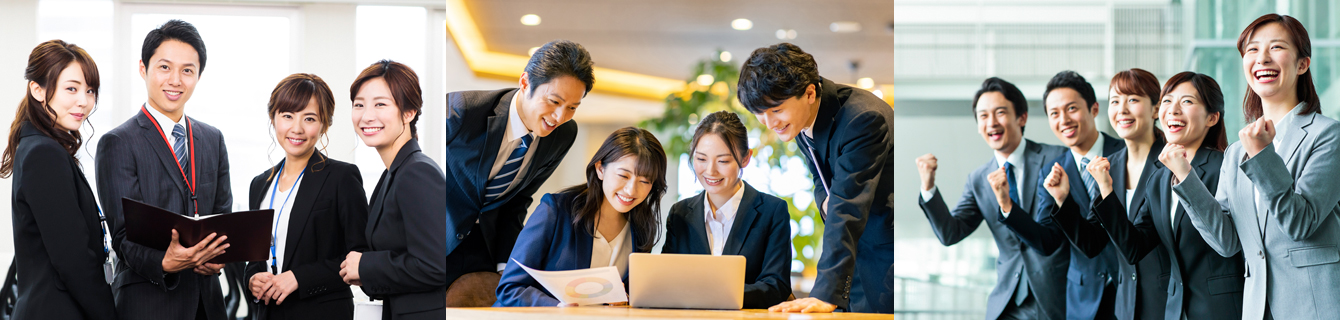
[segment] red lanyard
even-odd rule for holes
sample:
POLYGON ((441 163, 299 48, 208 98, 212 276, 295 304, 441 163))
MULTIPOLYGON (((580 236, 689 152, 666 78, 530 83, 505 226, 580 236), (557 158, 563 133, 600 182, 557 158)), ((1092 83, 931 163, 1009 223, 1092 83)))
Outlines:
POLYGON ((190 162, 192 170, 192 176, 187 178, 178 159, 175 156, 172 145, 167 138, 161 126, 151 114, 147 110, 143 105, 142 111, 150 121, 154 123, 160 134, 163 138, 169 149, 170 153, 174 153, 173 158, 187 185, 195 208, 194 215, 199 217, 198 210, 198 201, 195 194, 195 182, 197 173, 194 153, 193 132, 191 122, 188 117, 186 120, 187 142, 190 151, 190 162))

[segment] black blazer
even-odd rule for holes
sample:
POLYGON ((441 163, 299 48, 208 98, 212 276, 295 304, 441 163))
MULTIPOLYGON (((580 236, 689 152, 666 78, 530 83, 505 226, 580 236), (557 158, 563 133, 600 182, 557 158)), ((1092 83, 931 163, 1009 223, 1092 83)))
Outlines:
POLYGON ((446 193, 441 171, 435 162, 421 152, 416 138, 405 144, 398 152, 388 170, 384 171, 372 195, 366 232, 370 250, 363 253, 359 267, 363 291, 372 298, 385 300, 382 319, 425 319, 440 320, 445 317, 446 217, 443 213, 446 203, 442 195, 446 193))
MULTIPOLYGON (((1174 226, 1171 218, 1173 174, 1166 168, 1158 168, 1147 182, 1150 186, 1144 196, 1148 200, 1137 209, 1137 218, 1133 221, 1112 213, 1125 211, 1120 202, 1105 199, 1095 207, 1095 214, 1119 251, 1131 260, 1138 259, 1158 247, 1166 248, 1170 257, 1171 275, 1168 279, 1167 300, 1164 319, 1178 319, 1184 313, 1189 319, 1228 319, 1241 318, 1245 268, 1242 253, 1238 252, 1231 257, 1222 257, 1205 242, 1180 203, 1176 209, 1177 222, 1174 226)), ((1224 156, 1223 152, 1201 147, 1190 164, 1195 172, 1212 194, 1217 185, 1224 156)))
POLYGON ((13 160, 12 212, 17 276, 17 296, 12 315, 12 319, 117 319, 110 287, 105 283, 102 264, 107 257, 102 241, 102 229, 94 196, 79 166, 71 155, 58 142, 39 131, 29 122, 22 122, 13 160))
POLYGON ((821 101, 814 125, 814 157, 800 150, 813 179, 815 202, 825 215, 823 236, 824 250, 817 263, 818 275, 810 295, 847 311, 893 313, 892 278, 888 278, 894 262, 893 189, 894 114, 892 107, 868 91, 834 83, 823 78, 820 88, 821 101), (852 285, 864 286, 864 296, 850 297, 852 285), (823 188, 829 186, 834 197, 827 208, 822 208, 828 195, 823 188))
MULTIPOLYGON (((792 250, 790 246, 790 214, 786 202, 774 196, 760 193, 747 183, 742 182, 744 190, 727 239, 722 251, 722 255, 740 255, 746 258, 744 301, 743 307, 747 309, 765 309, 785 301, 792 293, 789 273, 792 250)), ((680 201, 672 206, 666 221, 667 234, 663 249, 663 253, 711 254, 705 223, 704 192, 696 196, 680 201)))
MULTIPOLYGON (((1169 270, 1167 251, 1160 247, 1153 247, 1150 255, 1145 255, 1136 261, 1119 254, 1118 271, 1122 280, 1130 279, 1126 286, 1120 287, 1117 293, 1116 305, 1123 309, 1116 311, 1120 316, 1131 315, 1133 319, 1154 319, 1163 318, 1166 304, 1169 270)), ((1126 203, 1128 153, 1126 147, 1109 156, 1113 192, 1105 199, 1093 199, 1090 208, 1098 208, 1097 202, 1114 199, 1129 209, 1124 212, 1129 221, 1136 220, 1139 207, 1147 202, 1146 192, 1149 188, 1149 179, 1157 168, 1161 167, 1158 157, 1166 143, 1161 140, 1155 142, 1146 158, 1130 203, 1126 203)), ((1097 214, 1082 213, 1077 206, 1063 206, 1052 213, 1054 220, 1074 247, 1091 259, 1106 250, 1111 241, 1102 227, 1097 214)))
MULTIPOLYGON (((279 266, 280 272, 292 271, 299 287, 286 298, 283 304, 260 304, 255 312, 263 319, 353 319, 352 291, 339 274, 341 264, 350 251, 367 251, 365 232, 367 221, 367 205, 360 172, 355 165, 328 158, 317 151, 309 159, 291 211, 287 234, 283 255, 283 265, 279 266)), ((249 209, 258 210, 273 186, 272 172, 277 172, 284 163, 275 166, 254 177, 250 186, 249 209)), ((244 280, 248 283, 255 273, 271 271, 266 261, 254 261, 247 264, 244 280)))
MULTIPOLYGON (((520 232, 534 195, 538 189, 551 175, 572 146, 578 129, 575 120, 562 124, 549 135, 535 140, 536 148, 521 180, 515 181, 511 191, 487 206, 484 199, 488 176, 496 159, 506 129, 511 104, 518 88, 489 91, 461 91, 448 93, 445 142, 447 158, 444 171, 449 192, 445 194, 451 206, 447 208, 449 236, 447 240, 447 252, 454 252, 478 221, 487 248, 474 248, 491 254, 495 263, 506 263, 520 232)), ((447 279, 450 284, 455 279, 447 279)))
MULTIPOLYGON (((203 304, 209 320, 222 320, 225 316, 223 297, 218 276, 199 275, 188 269, 175 273, 164 273, 161 264, 165 252, 127 241, 121 204, 122 197, 138 200, 148 204, 187 215, 194 211, 190 193, 173 154, 156 126, 142 110, 116 128, 109 131, 100 138, 95 158, 99 200, 112 230, 112 242, 119 259, 116 277, 112 285, 118 313, 122 318, 143 319, 184 319, 196 317, 198 305, 203 304)), ((188 116, 194 136, 197 187, 196 193, 201 215, 231 212, 232 200, 227 152, 223 137, 216 128, 188 116)), ((167 124, 166 133, 170 133, 171 124, 167 124)))

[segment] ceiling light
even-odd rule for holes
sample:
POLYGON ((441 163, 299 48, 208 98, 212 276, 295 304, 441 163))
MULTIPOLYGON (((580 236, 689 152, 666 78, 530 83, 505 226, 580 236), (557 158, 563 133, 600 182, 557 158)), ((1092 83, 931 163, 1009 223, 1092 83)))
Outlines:
POLYGON ((852 33, 861 31, 861 26, 858 22, 848 21, 840 21, 831 23, 829 28, 831 32, 840 33, 852 33))
POLYGON ((726 51, 722 51, 720 55, 720 60, 723 62, 729 62, 732 58, 732 56, 730 52, 726 51))
POLYGON ((535 26, 541 24, 541 19, 538 15, 532 14, 526 14, 521 17, 520 21, 523 25, 530 26, 535 26))
POLYGON ((793 29, 779 29, 775 33, 776 39, 782 40, 795 39, 797 35, 796 31, 793 29))
POLYGON ((793 29, 788 29, 786 35, 787 39, 795 39, 797 36, 797 32, 793 29))
POLYGON ((751 29, 753 25, 751 20, 741 18, 740 19, 736 19, 731 22, 732 28, 736 30, 747 30, 751 29))
POLYGON ((874 83, 873 79, 868 77, 866 77, 858 79, 856 83, 859 88, 866 89, 868 90, 874 87, 874 83))
POLYGON ((705 86, 709 86, 713 84, 715 80, 713 76, 709 74, 703 74, 698 76, 696 80, 698 84, 705 86))
POLYGON ((541 47, 531 47, 528 51, 528 56, 531 55, 532 55, 541 47))

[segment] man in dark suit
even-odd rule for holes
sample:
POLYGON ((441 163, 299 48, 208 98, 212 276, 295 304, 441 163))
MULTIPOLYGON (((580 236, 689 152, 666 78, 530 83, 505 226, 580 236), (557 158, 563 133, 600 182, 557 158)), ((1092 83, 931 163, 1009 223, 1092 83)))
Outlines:
POLYGON ((789 42, 755 50, 742 67, 738 88, 741 103, 781 139, 787 141, 796 140, 813 180, 815 198, 825 225, 822 254, 817 263, 818 275, 809 297, 780 304, 769 310, 791 312, 829 312, 839 309, 843 311, 893 313, 890 271, 893 266, 892 194, 893 190, 893 111, 891 106, 868 91, 838 84, 820 77, 813 57, 789 42))
MULTIPOLYGON (((1067 273, 1066 306, 1066 318, 1091 319, 1117 319, 1116 310, 1134 310, 1129 306, 1116 307, 1118 293, 1136 289, 1136 282, 1122 276, 1121 263, 1114 248, 1108 246, 1092 258, 1079 248, 1071 246, 1059 224, 1052 219, 1052 214, 1060 204, 1050 196, 1046 189, 1045 181, 1054 170, 1064 170, 1070 180, 1070 197, 1064 203, 1077 206, 1087 216, 1093 199, 1102 197, 1095 181, 1086 171, 1089 162, 1124 151, 1124 141, 1106 135, 1098 131, 1094 120, 1100 109, 1092 86, 1080 75, 1072 71, 1061 71, 1049 81, 1044 96, 1045 110, 1053 133, 1068 147, 1069 151, 1045 162, 1035 193, 1037 205, 1030 211, 1020 208, 1005 208, 1001 212, 1005 225, 1027 244, 1048 253, 1059 250, 1070 251, 1070 261, 1067 273)), ((1121 303, 1135 303, 1129 299, 1124 299, 1121 303)), ((1122 319, 1130 319, 1130 315, 1123 313, 1122 319)))
POLYGON ((919 203, 937 237, 946 246, 952 245, 967 237, 985 220, 1000 252, 996 264, 998 280, 987 301, 987 319, 1043 319, 1064 317, 1065 311, 1064 297, 1065 283, 1064 273, 1068 265, 1069 251, 1050 254, 1027 245, 1003 224, 999 214, 1004 206, 1017 206, 1026 212, 1035 206, 1035 191, 1043 163, 1065 153, 1066 148, 1038 143, 1023 138, 1023 131, 1028 119, 1026 98, 1018 88, 1005 80, 993 77, 985 80, 974 98, 973 108, 979 134, 994 151, 994 156, 970 174, 958 203, 951 211, 936 187, 934 178, 938 165, 934 155, 928 153, 916 159, 922 186, 919 203), (1008 188, 1003 199, 998 197, 987 179, 990 174, 1005 175, 1008 188))
POLYGON ((447 198, 448 306, 492 306, 499 273, 505 266, 536 191, 551 175, 572 146, 577 132, 577 124, 571 120, 582 99, 594 84, 593 65, 589 53, 578 43, 556 39, 540 47, 532 56, 519 80, 519 87, 489 91, 463 91, 449 93, 445 140, 447 159, 444 170, 448 186, 447 198), (456 282, 462 275, 485 271, 485 281, 456 282), (469 295, 484 295, 489 298, 481 300, 469 295))
POLYGON ((227 153, 221 132, 215 128, 184 115, 184 108, 205 65, 206 51, 198 32, 191 24, 178 20, 172 20, 148 33, 143 44, 139 72, 148 90, 148 100, 137 114, 103 136, 98 144, 95 162, 99 197, 113 229, 113 246, 119 258, 113 287, 118 315, 123 319, 198 319, 221 320, 225 318, 222 292, 217 274, 223 265, 206 262, 227 248, 226 237, 209 237, 190 249, 181 247, 174 232, 169 250, 156 250, 127 240, 121 198, 134 199, 187 216, 199 216, 230 212, 232 204, 227 153))

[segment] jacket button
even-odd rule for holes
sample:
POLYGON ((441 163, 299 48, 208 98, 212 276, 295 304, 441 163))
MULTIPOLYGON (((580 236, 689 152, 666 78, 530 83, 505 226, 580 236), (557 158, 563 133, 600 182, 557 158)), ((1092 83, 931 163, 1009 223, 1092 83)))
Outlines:
POLYGON ((1136 273, 1132 273, 1132 281, 1138 280, 1137 279, 1137 277, 1136 273))
POLYGON ((457 233, 456 238, 459 240, 463 239, 466 236, 463 234, 458 234, 457 233))
POLYGON ((1265 257, 1263 253, 1263 251, 1258 251, 1258 256, 1262 258, 1263 260, 1265 257))

